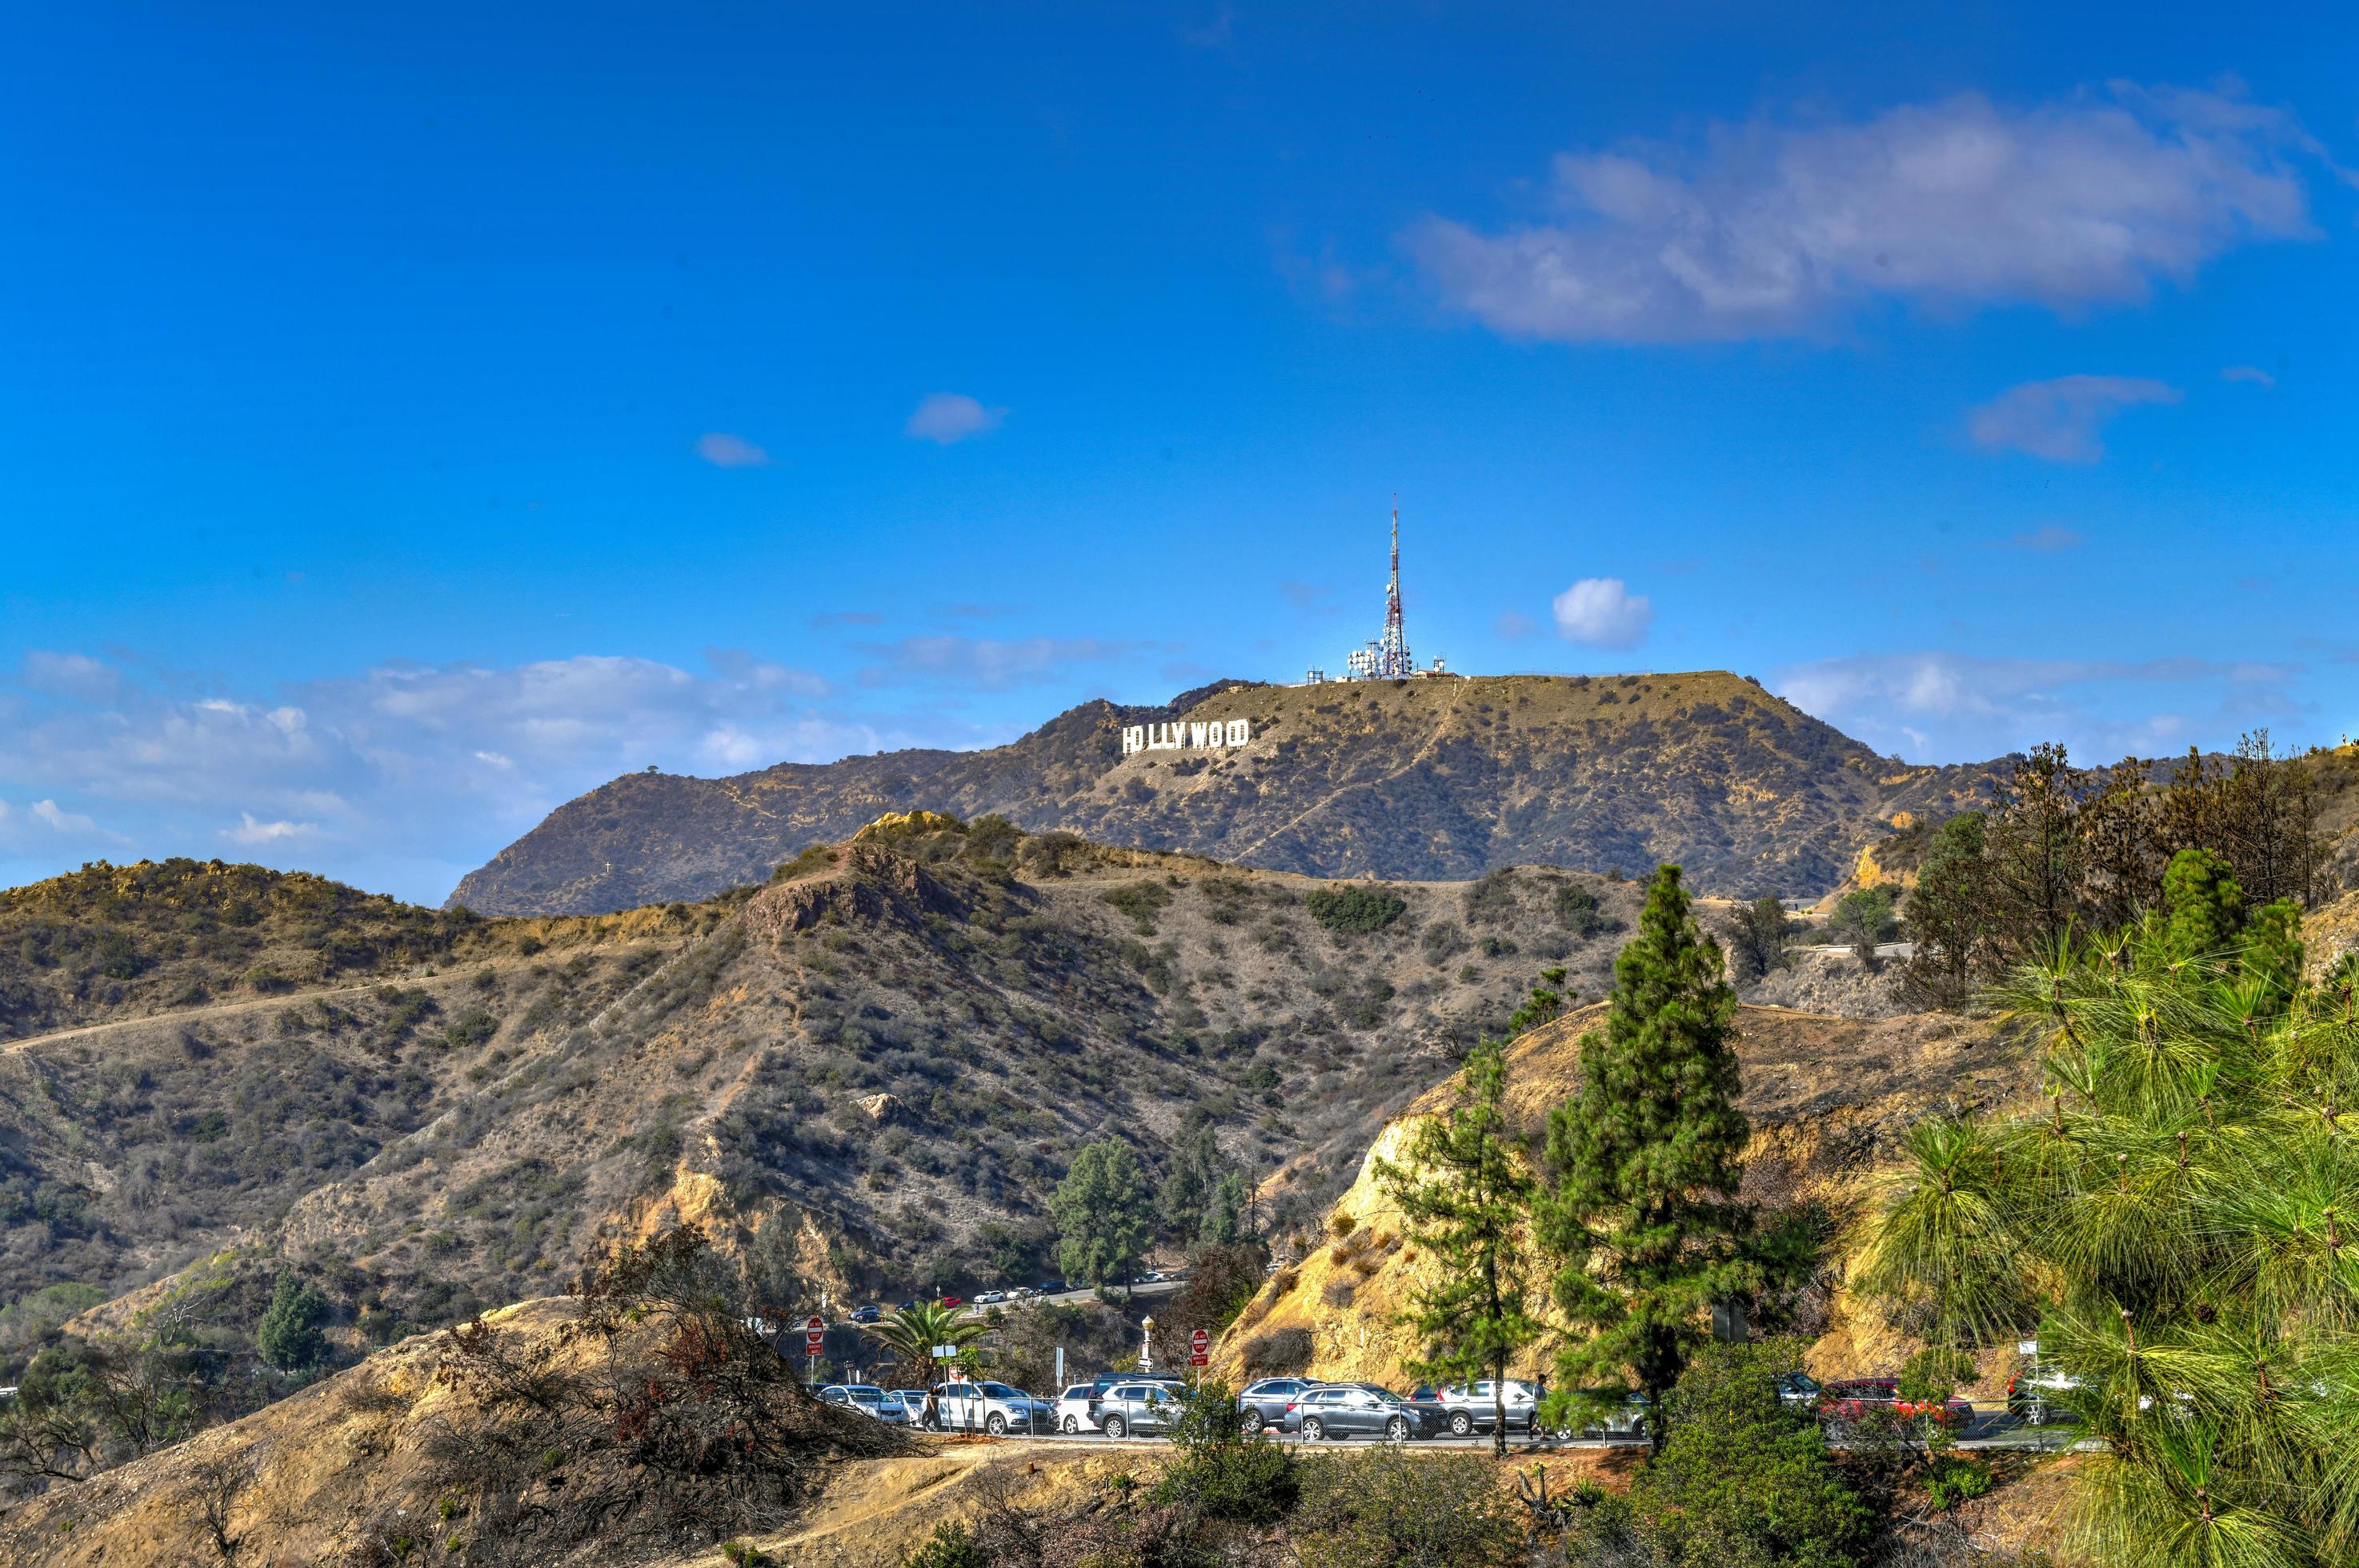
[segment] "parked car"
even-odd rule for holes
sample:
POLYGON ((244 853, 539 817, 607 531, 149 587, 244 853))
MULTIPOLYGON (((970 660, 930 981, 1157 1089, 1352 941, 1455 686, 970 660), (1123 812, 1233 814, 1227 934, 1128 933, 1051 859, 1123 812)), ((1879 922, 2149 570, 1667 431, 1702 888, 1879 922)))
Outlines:
POLYGON ((1821 1419, 1839 1427, 1854 1424, 1880 1413, 1904 1421, 1931 1420, 1951 1430, 1962 1432, 1972 1423, 1973 1407, 1965 1400, 1955 1397, 1940 1402, 1902 1400, 1896 1379, 1856 1379, 1824 1384, 1816 1410, 1821 1419))
POLYGON ((947 1431, 981 1432, 998 1436, 1012 1431, 1044 1434, 1057 1430, 1057 1417, 1054 1404, 999 1381, 946 1383, 936 1387, 940 1428, 947 1431))
POLYGON ((887 1398, 901 1404, 911 1425, 922 1423, 926 1397, 926 1390, 887 1390, 887 1398))
POLYGON ((1095 1428, 1095 1415, 1092 1408, 1093 1400, 1099 1390, 1093 1384, 1074 1384, 1063 1390, 1055 1402, 1056 1428, 1060 1432, 1070 1435, 1095 1428))
POLYGON ((1042 1282, 1035 1288, 1036 1293, 1046 1296, 1065 1293, 1070 1288, 1065 1281, 1060 1279, 1053 1279, 1042 1282))
POLYGON ((1414 1404, 1376 1385, 1355 1384, 1327 1384, 1308 1390, 1288 1404, 1280 1420, 1281 1430, 1299 1433, 1305 1441, 1365 1436, 1397 1442, 1431 1435, 1442 1429, 1446 1417, 1440 1406, 1414 1404))
POLYGON ((947 1309, 962 1307, 965 1303, 964 1298, 952 1295, 946 1295, 940 1298, 936 1304, 940 1307, 947 1309))
POLYGON ((878 1304, 871 1303, 855 1308, 849 1315, 848 1321, 856 1324, 872 1324, 879 1322, 883 1314, 882 1309, 878 1304))
POLYGON ((2008 1412, 2032 1426, 2043 1426, 2056 1421, 2073 1422, 2079 1418, 2072 1398, 2090 1387, 2086 1379, 2056 1368, 2034 1365, 2009 1378, 2006 1396, 2008 1412))
POLYGON ((1797 1371, 1778 1375, 1775 1381, 1781 1405, 1789 1411, 1809 1411, 1816 1409, 1822 1394, 1822 1385, 1806 1373, 1797 1371))
POLYGON ((832 1385, 821 1389, 819 1395, 821 1401, 854 1410, 892 1425, 910 1425, 916 1418, 909 1414, 899 1399, 879 1387, 868 1385, 832 1385))
POLYGON ((1624 1437, 1645 1434, 1652 1403, 1643 1392, 1628 1393, 1618 1404, 1601 1413, 1592 1415, 1585 1420, 1582 1428, 1582 1435, 1593 1438, 1624 1437))
POLYGON ((1279 1428, 1287 1407, 1307 1390, 1320 1386, 1318 1380, 1300 1377, 1277 1377, 1259 1379, 1246 1386, 1237 1397, 1249 1431, 1279 1428))
POLYGON ((1091 1422, 1110 1438, 1169 1432, 1176 1422, 1190 1391, 1182 1386, 1158 1380, 1130 1379, 1114 1382, 1093 1397, 1090 1405, 1091 1422))
POLYGON ((1517 1379, 1505 1380, 1503 1399, 1495 1399, 1493 1379, 1481 1379, 1469 1386, 1442 1388, 1432 1398, 1442 1410, 1449 1432, 1461 1437, 1478 1431, 1491 1432, 1498 1414, 1497 1404, 1505 1402, 1505 1424, 1509 1431, 1535 1431, 1540 1391, 1537 1384, 1517 1379))

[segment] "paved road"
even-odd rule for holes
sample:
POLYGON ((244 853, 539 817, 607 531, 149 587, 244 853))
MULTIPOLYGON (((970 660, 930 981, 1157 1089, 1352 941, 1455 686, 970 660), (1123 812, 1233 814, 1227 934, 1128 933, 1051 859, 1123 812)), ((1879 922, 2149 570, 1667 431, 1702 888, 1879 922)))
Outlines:
MULTIPOLYGON (((1986 1422, 1979 1417, 1974 1428, 1955 1445, 1961 1450, 2018 1450, 2056 1452, 2095 1445, 2082 1443, 2074 1429, 2056 1426, 2036 1429, 2025 1427, 2003 1415, 1986 1422)), ((1636 1452, 1645 1447, 1644 1437, 1612 1437, 1532 1441, 1516 1433, 1510 1435, 1508 1449, 1510 1455, 1625 1449, 1636 1452)), ((1076 1444, 1142 1448, 1163 1447, 1169 1440, 1159 1436, 1131 1436, 1116 1439, 1093 1431, 1067 1436, 1062 1434, 1015 1435, 991 1441, 1076 1444)), ((1414 1441, 1414 1448, 1490 1449, 1493 1441, 1487 1433, 1464 1437, 1439 1436, 1414 1441)), ((1277 1440, 1292 1448, 1313 1447, 1298 1434, 1273 1434, 1277 1440)), ((1352 1446, 1361 1440, 1329 1439, 1315 1447, 1352 1446)))

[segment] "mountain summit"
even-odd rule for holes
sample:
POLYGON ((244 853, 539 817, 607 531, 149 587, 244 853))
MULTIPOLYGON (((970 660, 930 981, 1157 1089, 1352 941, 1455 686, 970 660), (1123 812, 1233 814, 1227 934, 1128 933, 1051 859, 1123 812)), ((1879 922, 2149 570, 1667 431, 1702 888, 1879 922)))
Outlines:
POLYGON ((1603 676, 1432 676, 1290 687, 1216 682, 1157 708, 1085 702, 1008 745, 979 751, 908 750, 710 779, 655 773, 626 774, 569 803, 458 885, 451 902, 490 914, 592 914, 701 897, 760 880, 810 845, 840 840, 884 813, 924 809, 972 817, 996 812, 1029 832, 1065 828, 1100 841, 1326 877, 1462 880, 1519 862, 1637 872, 1665 860, 1681 862, 1699 885, 1718 892, 1816 894, 1834 886, 1897 810, 1934 814, 1979 787, 1984 769, 1914 767, 1881 756, 1739 675, 1700 673, 1603 676), (1206 747, 1193 725, 1236 736, 1238 719, 1250 728, 1242 744, 1206 747), (1180 744, 1125 750, 1125 731, 1136 729, 1180 744))

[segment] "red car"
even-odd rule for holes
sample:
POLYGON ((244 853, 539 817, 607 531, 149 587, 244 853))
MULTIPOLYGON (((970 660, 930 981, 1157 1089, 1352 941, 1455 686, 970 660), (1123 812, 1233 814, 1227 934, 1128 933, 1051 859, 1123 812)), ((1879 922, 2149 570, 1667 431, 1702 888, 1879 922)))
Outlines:
POLYGON ((938 1306, 944 1309, 960 1307, 964 1304, 963 1298, 956 1296, 944 1296, 938 1301, 938 1306))
POLYGON ((1904 1422, 1930 1419, 1952 1431, 1964 1432, 1974 1415, 1970 1402, 1954 1396, 1940 1404, 1900 1399, 1897 1379, 1859 1379, 1828 1383, 1823 1387, 1816 1411, 1821 1420, 1836 1422, 1856 1422, 1875 1412, 1886 1412, 1904 1422))

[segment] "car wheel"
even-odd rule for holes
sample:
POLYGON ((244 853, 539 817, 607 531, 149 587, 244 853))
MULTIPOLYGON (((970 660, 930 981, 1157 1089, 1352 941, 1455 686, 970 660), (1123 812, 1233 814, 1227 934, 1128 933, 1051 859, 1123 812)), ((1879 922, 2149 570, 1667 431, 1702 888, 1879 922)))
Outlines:
POLYGON ((1079 1429, 1078 1418, 1068 1414, 1062 1419, 1061 1427, 1063 1433, 1070 1435, 1077 1433, 1079 1429))
POLYGON ((1469 1435, 1473 1432, 1473 1424, 1472 1419, 1466 1412, 1452 1412, 1449 1422, 1450 1430, 1453 1435, 1463 1437, 1469 1435))
POLYGON ((1386 1439, 1397 1444, 1407 1442, 1410 1435, 1410 1425, 1406 1417, 1395 1416, 1388 1421, 1386 1427, 1386 1439))
POLYGON ((1240 1422, 1240 1433, 1247 1438, 1256 1435, 1270 1424, 1258 1411, 1248 1408, 1242 1412, 1240 1422))
POLYGON ((989 1434, 996 1436, 1004 1435, 1007 1428, 1007 1422, 1005 1416, 995 1411, 986 1418, 985 1430, 989 1434))
POLYGON ((1126 1424, 1123 1417, 1116 1415, 1108 1417, 1104 1422, 1103 1430, 1109 1438, 1122 1439, 1126 1434, 1126 1424))
POLYGON ((1302 1422, 1301 1431, 1304 1440, 1311 1442, 1317 1442, 1322 1440, 1325 1434, 1322 1422, 1316 1418, 1309 1418, 1302 1422))

